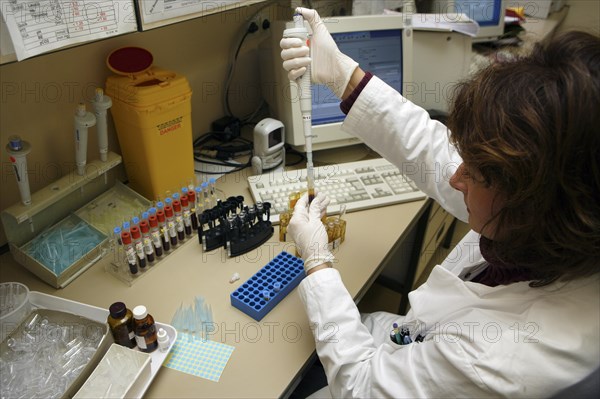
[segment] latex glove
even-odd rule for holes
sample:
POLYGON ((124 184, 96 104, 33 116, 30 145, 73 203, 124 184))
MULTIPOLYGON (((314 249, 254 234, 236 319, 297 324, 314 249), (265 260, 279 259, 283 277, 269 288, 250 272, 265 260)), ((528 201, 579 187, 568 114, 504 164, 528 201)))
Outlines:
POLYGON ((294 241, 299 254, 304 260, 304 267, 306 272, 315 267, 325 263, 334 261, 334 257, 329 250, 327 233, 321 219, 325 214, 329 200, 325 195, 318 193, 309 206, 308 203, 308 195, 306 192, 297 202, 294 208, 293 215, 288 226, 287 231, 294 241))
POLYGON ((306 67, 312 63, 312 81, 321 84, 325 84, 337 97, 341 98, 355 69, 358 67, 358 63, 340 51, 319 15, 315 10, 300 7, 296 9, 310 25, 312 30, 312 36, 310 40, 311 50, 303 40, 296 38, 283 38, 279 44, 282 49, 281 56, 284 61, 283 66, 288 72, 289 79, 294 81, 303 75, 306 71, 306 67))

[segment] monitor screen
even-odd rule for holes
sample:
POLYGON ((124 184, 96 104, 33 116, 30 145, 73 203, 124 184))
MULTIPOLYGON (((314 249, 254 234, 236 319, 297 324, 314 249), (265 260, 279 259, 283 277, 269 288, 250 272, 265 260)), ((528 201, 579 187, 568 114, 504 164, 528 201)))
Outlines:
MULTIPOLYGON (((358 63, 363 70, 372 72, 402 94, 412 80, 412 31, 404 28, 404 16, 399 15, 375 15, 332 17, 323 20, 342 53, 346 54, 358 63)), ((274 21, 271 28, 272 36, 261 45, 261 90, 270 110, 270 116, 281 121, 285 127, 285 142, 298 151, 305 151, 305 142, 304 122, 300 109, 298 85, 294 82, 290 82, 286 72, 281 65, 281 49, 279 45, 283 32, 289 25, 289 21, 274 21)), ((317 150, 347 146, 360 143, 360 139, 343 131, 342 126, 345 116, 340 109, 340 101, 325 85, 313 85, 311 92, 312 98, 312 113, 311 117, 312 131, 312 149, 317 150)))
MULTIPOLYGON (((400 28, 385 30, 363 31, 339 33, 333 33, 332 36, 341 52, 347 55, 359 63, 360 67, 366 71, 370 71, 401 93, 402 87, 402 37, 400 28)), ((314 85, 312 92, 312 118, 313 126, 343 121, 345 117, 339 106, 340 101, 325 85, 314 85)))
POLYGON ((499 25, 501 14, 501 0, 455 0, 455 11, 458 13, 463 13, 473 20, 479 23, 480 27, 499 25))

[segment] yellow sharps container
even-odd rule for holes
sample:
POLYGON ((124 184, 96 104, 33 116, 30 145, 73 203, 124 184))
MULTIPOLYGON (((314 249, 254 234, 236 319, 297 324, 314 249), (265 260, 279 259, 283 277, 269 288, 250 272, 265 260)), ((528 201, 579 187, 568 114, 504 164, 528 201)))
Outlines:
POLYGON ((116 74, 107 78, 105 91, 112 99, 111 113, 114 121, 130 186, 148 199, 165 199, 167 192, 176 192, 194 181, 193 139, 191 117, 191 89, 186 78, 174 72, 152 66, 153 58, 151 53, 144 49, 136 47, 126 47, 114 51, 107 57, 107 66, 116 74))

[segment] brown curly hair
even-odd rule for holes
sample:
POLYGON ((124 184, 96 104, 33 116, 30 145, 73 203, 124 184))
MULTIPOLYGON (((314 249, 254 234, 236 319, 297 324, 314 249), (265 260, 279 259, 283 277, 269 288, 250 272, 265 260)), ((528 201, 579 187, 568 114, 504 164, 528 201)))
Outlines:
POLYGON ((506 196, 506 203, 494 218, 504 238, 493 242, 492 250, 495 256, 505 262, 527 268, 538 282, 561 278, 567 280, 598 273, 600 263, 600 38, 584 32, 572 31, 558 35, 537 45, 529 55, 515 60, 496 63, 479 72, 471 80, 458 84, 448 122, 451 142, 456 146, 466 165, 479 171, 487 183, 506 196))

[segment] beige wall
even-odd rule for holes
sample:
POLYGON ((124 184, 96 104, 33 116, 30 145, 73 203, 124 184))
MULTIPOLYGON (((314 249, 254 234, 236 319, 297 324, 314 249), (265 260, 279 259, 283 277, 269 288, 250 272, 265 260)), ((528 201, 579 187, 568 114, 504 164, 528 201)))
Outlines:
POLYGON ((562 25, 559 29, 559 31, 574 28, 583 29, 595 34, 595 35, 600 36, 600 0, 568 0, 569 10, 567 15, 562 25))
MULTIPOLYGON (((241 34, 252 16, 264 4, 256 4, 144 32, 139 32, 91 43, 22 61, 0 66, 1 93, 0 98, 0 159, 2 167, 0 185, 0 211, 20 201, 17 186, 5 148, 9 135, 18 134, 34 147, 28 157, 29 180, 32 193, 74 169, 73 115, 76 105, 83 100, 90 110, 95 87, 104 87, 105 78, 111 73, 105 65, 105 58, 114 49, 125 46, 142 46, 154 54, 154 65, 177 72, 187 77, 192 88, 192 125, 195 138, 210 129, 210 122, 226 114, 222 104, 222 89, 230 54, 241 38, 241 34)), ((260 103, 258 62, 255 48, 269 33, 261 30, 248 37, 240 52, 231 98, 233 111, 245 116, 260 103)), ((289 0, 283 0, 263 10, 261 14, 273 20, 279 15, 290 16, 289 0)), ((88 159, 99 159, 95 131, 92 127, 89 134, 88 159)), ((109 150, 120 153, 112 122, 109 118, 109 150)), ((3 228, 0 232, 0 245, 7 243, 3 228)))

